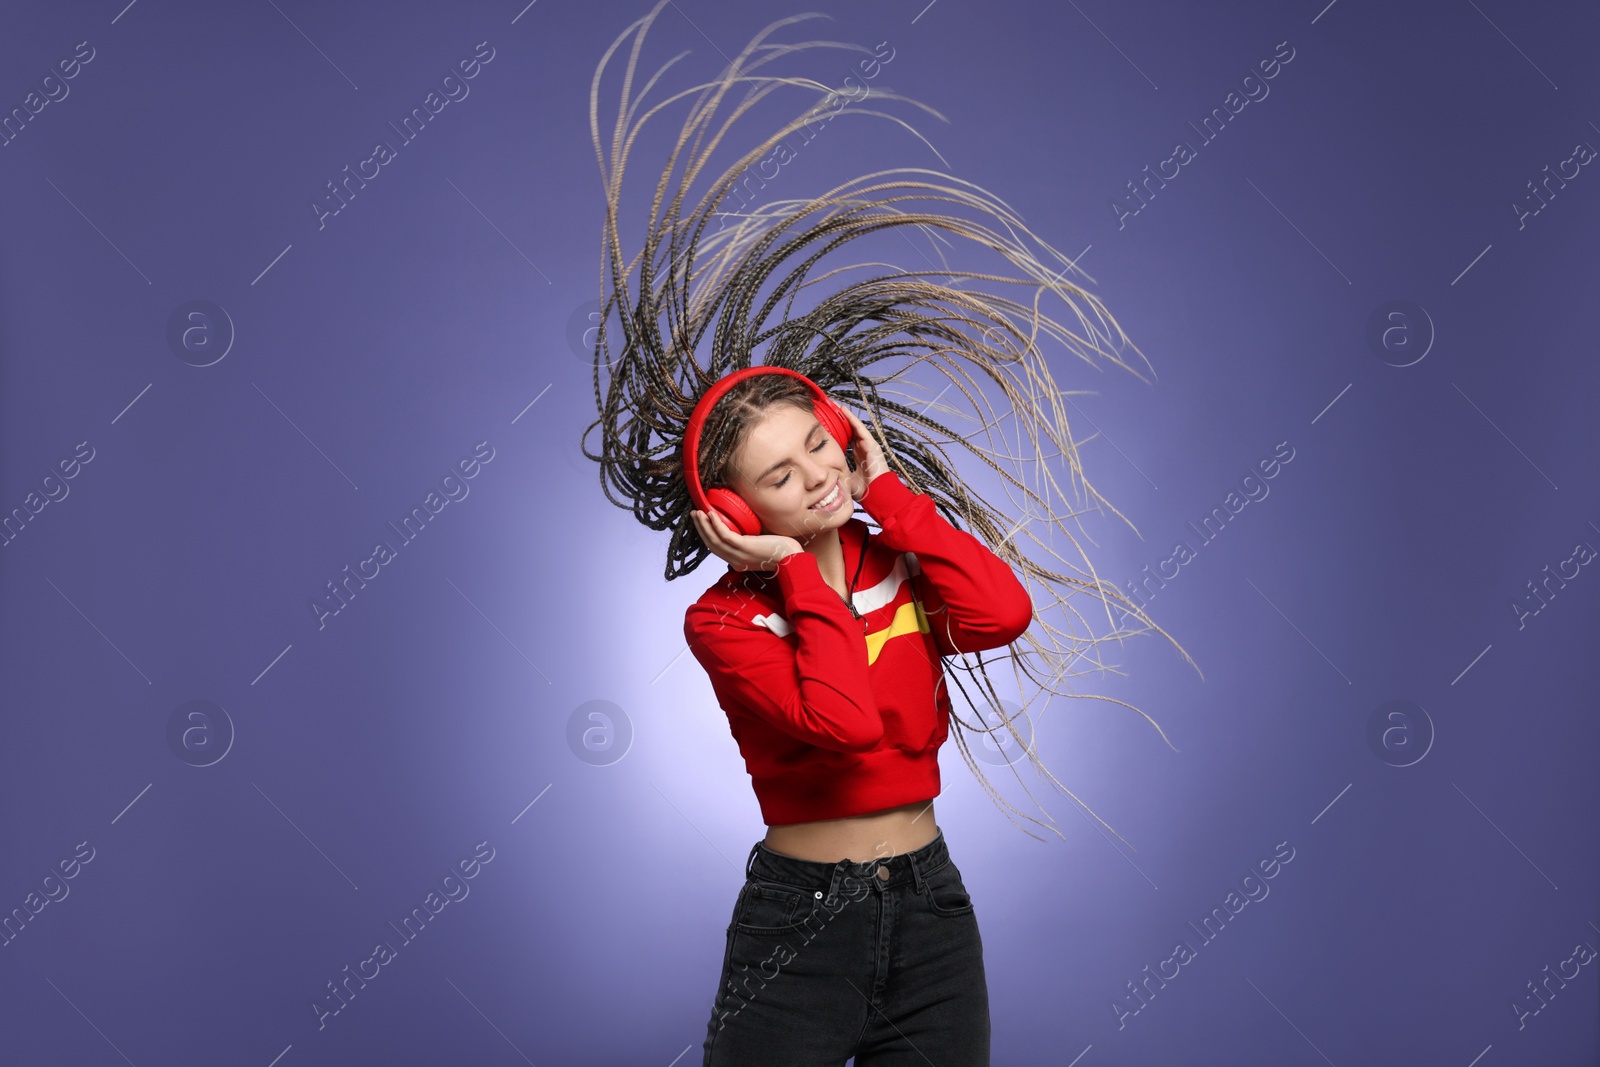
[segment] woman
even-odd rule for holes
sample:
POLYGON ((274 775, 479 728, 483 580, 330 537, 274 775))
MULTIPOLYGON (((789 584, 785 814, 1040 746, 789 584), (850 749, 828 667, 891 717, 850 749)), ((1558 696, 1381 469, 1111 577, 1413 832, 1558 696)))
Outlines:
MULTIPOLYGON (((971 183, 912 167, 869 173, 816 195, 771 201, 750 211, 728 211, 729 197, 758 199, 768 163, 793 160, 820 114, 900 120, 807 76, 769 73, 784 58, 821 47, 874 55, 861 45, 768 42, 783 20, 759 34, 718 77, 656 101, 647 100, 676 58, 645 79, 637 70, 647 31, 669 0, 628 28, 600 60, 591 92, 591 126, 607 199, 595 386, 602 491, 646 526, 668 532, 667 580, 691 574, 711 554, 729 568, 688 610, 683 624, 738 742, 768 830, 751 848, 729 929, 703 1055, 706 1065, 989 1063, 988 993, 973 904, 931 810, 940 789, 937 749, 953 736, 973 773, 1008 814, 1017 811, 991 787, 963 735, 1022 754, 1057 788, 988 676, 984 653, 1004 649, 1019 689, 1055 687, 1096 645, 1147 630, 1166 635, 1081 553, 1079 574, 1058 572, 1021 548, 1024 539, 1056 559, 1054 538, 1083 510, 1111 508, 1086 482, 1042 343, 1128 368, 1115 354, 1128 339, 1096 297, 1063 277, 1076 266, 1032 234, 1009 207, 971 183), (644 126, 673 107, 688 109, 651 195, 639 198, 642 244, 625 252, 623 177, 644 126), (1021 519, 990 506, 945 458, 951 443, 976 455, 1027 502, 1021 519), (779 94, 799 90, 809 105, 716 167, 733 129, 779 94), (1085 621, 1071 594, 1102 602, 1112 632, 1095 637, 1058 630, 1045 615, 1085 621), (600 84, 611 60, 631 40, 609 138, 602 135, 600 84), (978 270, 933 265, 954 238, 998 263, 978 270), (957 433, 928 414, 965 399, 977 428, 957 433), (947 682, 993 714, 969 725, 953 712, 947 682), (1062 493, 1048 462, 1060 458, 1088 496, 1087 508, 1062 493), (838 250, 869 245, 875 256, 847 267, 833 264, 838 250), (1070 331, 1041 309, 1058 298, 1077 316, 1070 331), (884 252, 909 257, 902 233, 928 270, 883 263, 884 252), (944 373, 939 391, 912 378, 920 367, 944 373), (978 683, 971 695, 943 659, 978 683), (856 503, 878 524, 875 532, 853 514, 856 503)), ((804 165, 776 180, 803 185, 804 165)))
POLYGON ((768 830, 752 850, 725 948, 723 972, 704 1046, 706 1064, 843 1064, 886 1064, 934 1051, 940 1064, 988 1064, 990 1018, 981 944, 974 909, 932 813, 939 786, 938 748, 947 736, 949 708, 939 656, 1005 646, 1031 623, 1033 604, 1007 565, 903 485, 858 417, 819 395, 813 384, 774 367, 731 374, 701 401, 696 413, 733 447, 699 456, 699 424, 693 424, 684 449, 690 488, 726 483, 748 507, 747 524, 763 532, 742 534, 715 509, 690 512, 699 536, 730 570, 685 613, 688 644, 709 675, 747 762, 768 830), (824 427, 817 405, 848 420, 847 442, 824 427), (859 502, 882 528, 875 538, 852 512, 859 502))

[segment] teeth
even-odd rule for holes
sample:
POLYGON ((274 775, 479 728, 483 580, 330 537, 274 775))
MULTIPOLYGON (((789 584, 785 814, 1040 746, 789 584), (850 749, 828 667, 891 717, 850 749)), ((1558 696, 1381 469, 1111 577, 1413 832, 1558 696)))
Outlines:
POLYGON ((813 509, 818 509, 830 506, 837 498, 841 486, 836 483, 834 489, 823 499, 817 505, 813 505, 813 509))

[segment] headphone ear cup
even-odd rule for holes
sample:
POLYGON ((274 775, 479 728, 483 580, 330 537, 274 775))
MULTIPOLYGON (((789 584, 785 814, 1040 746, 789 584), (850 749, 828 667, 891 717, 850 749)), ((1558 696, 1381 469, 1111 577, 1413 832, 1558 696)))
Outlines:
POLYGON ((837 440, 842 449, 849 449, 854 437, 853 428, 848 418, 838 404, 828 397, 826 405, 818 414, 825 430, 837 440))
POLYGON ((759 519, 746 501, 736 493, 726 488, 717 487, 706 490, 706 497, 710 508, 720 514, 736 532, 749 536, 761 533, 762 527, 759 519))

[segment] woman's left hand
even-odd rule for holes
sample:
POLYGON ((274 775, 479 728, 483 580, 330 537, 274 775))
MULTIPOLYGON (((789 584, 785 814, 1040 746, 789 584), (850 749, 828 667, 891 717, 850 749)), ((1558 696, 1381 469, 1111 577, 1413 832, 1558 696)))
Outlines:
POLYGON ((880 447, 863 422, 850 410, 842 405, 838 405, 853 427, 854 433, 852 444, 856 468, 850 475, 849 483, 852 499, 859 502, 866 492, 869 483, 878 476, 891 471, 880 447))

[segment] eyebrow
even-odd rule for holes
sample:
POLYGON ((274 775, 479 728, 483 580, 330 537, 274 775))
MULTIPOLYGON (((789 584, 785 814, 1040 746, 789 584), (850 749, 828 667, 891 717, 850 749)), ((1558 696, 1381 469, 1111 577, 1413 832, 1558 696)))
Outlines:
MULTIPOLYGON (((791 459, 785 458, 773 464, 754 479, 754 483, 759 483, 776 471, 789 463, 791 459)), ((806 436, 805 443, 809 443, 818 430, 822 428, 820 421, 816 421, 806 436)))

